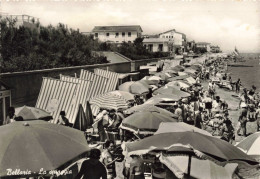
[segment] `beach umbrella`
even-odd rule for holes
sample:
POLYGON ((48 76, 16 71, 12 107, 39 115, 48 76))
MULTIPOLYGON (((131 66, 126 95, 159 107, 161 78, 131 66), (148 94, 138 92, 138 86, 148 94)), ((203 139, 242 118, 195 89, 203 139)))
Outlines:
POLYGON ((260 151, 259 147, 260 145, 260 132, 256 132, 256 133, 250 135, 237 144, 236 146, 243 151, 249 155, 253 155, 259 158, 260 158, 260 151))
POLYGON ((178 72, 179 77, 180 76, 184 76, 188 74, 184 72, 183 72, 178 72))
POLYGON ((191 177, 189 178, 210 179, 232 179, 232 176, 235 171, 236 167, 237 169, 238 164, 234 163, 229 163, 224 166, 224 167, 220 166, 213 162, 209 160, 207 160, 201 159, 195 156, 191 156, 191 159, 189 156, 185 155, 179 156, 181 155, 169 155, 161 154, 159 158, 160 162, 164 164, 179 178, 184 178, 187 176, 191 177))
POLYGON ((111 93, 107 93, 96 96, 90 100, 90 104, 96 106, 100 107, 98 108, 113 109, 117 110, 120 109, 125 109, 129 107, 129 103, 126 99, 121 96, 111 93))
POLYGON ((201 134, 201 133, 186 131, 188 132, 179 132, 163 133, 151 136, 143 139, 139 141, 128 143, 125 145, 127 153, 130 155, 141 155, 146 154, 150 152, 167 152, 168 154, 173 153, 187 153, 198 156, 197 157, 210 159, 219 163, 224 163, 222 164, 228 163, 245 162, 251 165, 255 165, 259 164, 258 162, 248 155, 243 152, 239 149, 231 144, 225 141, 215 137, 201 134))
POLYGON ((174 123, 168 122, 163 122, 161 123, 160 124, 160 125, 158 129, 155 133, 155 135, 157 134, 173 132, 180 132, 191 131, 200 133, 205 135, 212 136, 209 132, 206 131, 193 126, 194 125, 190 125, 183 122, 174 123))
MULTIPOLYGON (((8 125, 0 126, 0 177, 7 176, 7 169, 13 170, 18 169, 21 171, 30 171, 32 175, 37 174, 42 169, 45 171, 56 170, 54 169, 60 170, 64 168, 80 158, 85 157, 88 151, 90 150, 83 132, 72 128, 39 120, 35 120, 33 121, 28 121, 14 122, 8 125)), ((30 177, 27 174, 26 177, 30 177)), ((16 179, 19 176, 15 176, 16 179)))
POLYGON ((170 86, 176 86, 182 88, 187 88, 191 86, 190 84, 184 81, 180 80, 178 81, 173 81, 166 84, 166 86, 172 87, 170 86))
POLYGON ((167 115, 174 118, 178 117, 174 114, 162 108, 155 106, 152 104, 141 104, 143 105, 138 105, 130 108, 124 111, 124 113, 130 115, 128 114, 132 114, 136 112, 150 111, 153 112, 151 111, 157 112, 162 114, 167 115))
POLYGON ((131 92, 129 93, 136 94, 142 94, 148 92, 149 92, 149 90, 150 86, 146 83, 144 81, 143 83, 141 79, 140 81, 132 82, 134 81, 128 82, 126 82, 122 84, 119 86, 119 90, 124 91, 131 92))
POLYGON ((125 118, 122 123, 120 127, 123 129, 136 133, 141 134, 153 134, 158 128, 160 123, 163 122, 175 122, 178 120, 166 115, 162 114, 162 113, 151 111, 144 111, 140 112, 137 112, 125 118))
POLYGON ((179 90, 178 87, 173 86, 169 86, 167 87, 163 87, 158 89, 153 92, 153 94, 166 94, 175 95, 179 96, 179 98, 187 97, 191 95, 190 94, 186 92, 179 90))
POLYGON ((179 72, 169 69, 167 69, 163 71, 162 72, 170 74, 174 74, 177 75, 178 73, 179 72))
POLYGON ((178 65, 174 67, 171 67, 171 69, 178 72, 183 71, 184 71, 185 68, 179 65, 178 65))
POLYGON ((184 75, 182 76, 178 76, 170 78, 167 80, 170 81, 183 80, 191 76, 187 75, 184 75))
POLYGON ((189 73, 193 74, 197 73, 197 71, 191 68, 186 68, 184 71, 185 73, 189 73))
POLYGON ((159 81, 163 79, 159 76, 152 76, 147 80, 150 80, 159 81))
POLYGON ((33 107, 25 106, 21 106, 23 107, 19 107, 15 109, 15 114, 16 116, 20 116, 23 117, 23 120, 43 120, 48 121, 52 119, 52 118, 51 114, 41 109, 33 107))
POLYGON ((165 81, 169 78, 171 78, 171 76, 169 74, 160 72, 161 73, 157 73, 153 75, 156 76, 157 76, 161 78, 161 80, 165 81))
POLYGON ((158 85, 159 81, 153 80, 147 80, 144 79, 140 80, 140 81, 145 83, 150 86, 153 85, 158 85))
POLYGON ((117 91, 112 91, 107 93, 112 94, 123 97, 125 99, 128 101, 134 100, 135 99, 133 94, 129 93, 130 92, 115 90, 117 91))
POLYGON ((145 104, 157 104, 164 101, 170 102, 168 101, 179 101, 177 100, 181 99, 181 97, 175 94, 159 94, 157 95, 156 95, 151 98, 144 103, 145 104))

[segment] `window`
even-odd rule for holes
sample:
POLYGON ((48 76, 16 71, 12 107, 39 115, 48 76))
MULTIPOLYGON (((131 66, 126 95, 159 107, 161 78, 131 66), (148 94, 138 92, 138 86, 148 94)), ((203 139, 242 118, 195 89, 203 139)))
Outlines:
POLYGON ((109 37, 109 33, 106 33, 106 36, 109 37))
POLYGON ((163 44, 159 44, 158 49, 159 52, 162 52, 163 50, 163 44))
POLYGON ((125 32, 122 32, 122 37, 125 37, 125 32))
POLYGON ((148 47, 148 49, 151 53, 153 50, 153 44, 149 44, 148 47))
POLYGON ((128 32, 128 37, 131 37, 131 32, 128 32))
POLYGON ((168 36, 165 37, 168 38, 168 36))
POLYGON ((164 34, 162 37, 163 38, 165 38, 164 34))
POLYGON ((119 37, 119 33, 117 32, 115 36, 117 39, 119 37))
POLYGON ((98 33, 95 33, 95 37, 98 38, 98 33))

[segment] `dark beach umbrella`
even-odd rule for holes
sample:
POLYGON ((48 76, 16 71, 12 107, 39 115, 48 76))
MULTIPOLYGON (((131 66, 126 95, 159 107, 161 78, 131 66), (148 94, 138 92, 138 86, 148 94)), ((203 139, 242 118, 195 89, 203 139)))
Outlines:
POLYGON ((38 120, 28 121, 14 122, 10 124, 6 125, 0 127, 0 177, 7 176, 7 169, 13 169, 11 170, 19 169, 22 171, 28 170, 32 172, 32 176, 33 175, 37 174, 42 168, 44 171, 48 171, 58 169, 62 169, 85 155, 90 150, 87 143, 83 132, 72 128, 60 125, 38 120))

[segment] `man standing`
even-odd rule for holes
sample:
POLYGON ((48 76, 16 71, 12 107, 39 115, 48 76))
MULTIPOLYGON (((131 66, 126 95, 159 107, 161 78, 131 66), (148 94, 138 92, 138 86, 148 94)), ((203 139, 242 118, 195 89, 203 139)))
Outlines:
POLYGON ((99 161, 101 153, 99 149, 91 149, 89 159, 84 161, 82 164, 81 168, 78 174, 75 179, 80 179, 83 175, 83 179, 98 179, 102 178, 103 179, 107 179, 107 174, 105 166, 99 161))
POLYGON ((237 135, 240 135, 240 130, 242 129, 243 134, 246 138, 246 130, 247 116, 248 108, 247 110, 247 105, 244 103, 242 103, 241 106, 242 109, 240 113, 239 117, 238 121, 239 119, 239 125, 237 131, 237 135))

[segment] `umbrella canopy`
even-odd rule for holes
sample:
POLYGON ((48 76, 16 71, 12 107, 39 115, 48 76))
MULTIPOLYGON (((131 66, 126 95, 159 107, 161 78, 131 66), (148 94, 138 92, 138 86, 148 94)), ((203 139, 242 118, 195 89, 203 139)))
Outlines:
POLYGON ((144 81, 143 83, 141 79, 140 81, 132 82, 134 81, 128 82, 126 82, 122 84, 119 86, 119 90, 124 91, 131 92, 129 93, 136 94, 142 94, 148 92, 149 92, 149 90, 150 86, 146 83, 144 81))
POLYGON ((178 72, 179 77, 180 76, 184 76, 188 74, 184 72, 183 72, 178 72))
POLYGON ((157 94, 169 94, 178 95, 180 99, 181 98, 190 96, 190 94, 180 90, 176 87, 172 86, 174 87, 166 87, 160 88, 154 91, 155 96, 157 94))
POLYGON ((134 95, 130 93, 129 92, 116 90, 117 91, 112 91, 107 93, 112 94, 123 97, 125 99, 128 101, 134 100, 134 95))
POLYGON ((121 96, 111 93, 107 92, 109 93, 102 94, 97 96, 90 100, 90 104, 98 106, 100 108, 110 109, 114 109, 116 110, 122 108, 120 109, 125 109, 129 107, 129 105, 128 101, 121 96))
POLYGON ((171 116, 166 115, 156 112, 146 111, 142 111, 144 112, 137 112, 131 115, 124 119, 121 125, 121 128, 127 130, 131 131, 135 133, 144 134, 153 134, 158 128, 160 123, 163 122, 176 122, 177 120, 170 117, 171 116))
POLYGON ((21 107, 19 107, 15 109, 15 115, 18 116, 22 116, 24 120, 44 120, 48 121, 52 119, 52 118, 51 114, 41 109, 33 107, 25 106, 21 107))
POLYGON ((186 131, 188 132, 179 132, 163 133, 151 136, 138 141, 126 144, 126 151, 131 155, 140 155, 145 154, 152 151, 156 151, 175 152, 173 153, 180 152, 192 152, 196 155, 202 156, 220 162, 232 162, 241 161, 246 162, 249 164, 255 165, 259 164, 258 162, 248 155, 243 152, 239 149, 231 144, 218 138, 205 135, 196 132, 192 132, 186 131))
POLYGON ((158 76, 152 76, 147 80, 151 80, 158 81, 162 80, 162 78, 158 76))
POLYGON ((178 73, 179 72, 169 69, 163 71, 162 72, 170 74, 174 74, 177 75, 178 73))
POLYGON ((184 67, 183 67, 179 65, 178 65, 174 67, 171 67, 172 70, 179 72, 180 71, 184 71, 184 67))
POLYGON ((157 95, 156 95, 151 98, 144 103, 145 104, 157 104, 164 101, 169 101, 167 102, 172 101, 177 101, 182 97, 177 96, 179 95, 173 94, 159 94, 157 95))
POLYGON ((209 160, 203 160, 198 158, 194 156, 191 157, 191 160, 189 160, 189 156, 171 156, 161 155, 159 159, 164 164, 179 178, 186 178, 183 176, 187 176, 188 174, 189 168, 190 170, 189 176, 192 178, 207 179, 215 178, 213 179, 232 179, 232 176, 234 172, 238 165, 234 163, 226 164, 225 167, 220 166, 209 160))
POLYGON ((158 129, 155 133, 156 134, 166 133, 173 132, 180 132, 191 131, 200 133, 205 135, 212 136, 209 132, 206 131, 193 126, 185 123, 183 122, 174 123, 168 122, 164 122, 160 123, 160 125, 158 129))
POLYGON ((127 114, 132 114, 136 112, 141 112, 146 111, 150 112, 148 111, 153 112, 151 111, 157 112, 171 117, 175 117, 173 118, 177 117, 176 115, 162 108, 155 106, 152 104, 141 104, 143 105, 138 105, 130 108, 124 111, 127 114))
POLYGON ((163 80, 165 81, 169 78, 171 78, 171 76, 169 74, 160 72, 160 73, 153 74, 155 75, 153 76, 158 76, 159 77, 163 80))
POLYGON ((182 76, 178 76, 170 78, 167 80, 170 81, 183 80, 191 76, 187 75, 184 75, 182 76))
POLYGON ((171 86, 169 87, 173 86, 176 86, 182 88, 187 88, 191 86, 189 83, 182 81, 178 80, 180 81, 173 81, 166 84, 166 86, 171 86))
POLYGON ((65 167, 70 164, 84 155, 90 150, 87 143, 83 132, 72 128, 47 122, 38 120, 33 121, 28 121, 14 122, 10 124, 6 125, 0 127, 0 176, 7 176, 7 169, 13 169, 11 170, 19 169, 22 171, 30 170, 29 171, 38 173, 42 167, 46 171, 58 169, 65 167))
POLYGON ((153 85, 158 85, 159 81, 155 80, 150 80, 146 79, 148 80, 143 79, 139 81, 143 82, 141 83, 145 83, 150 86, 153 85))
POLYGON ((260 156, 260 148, 259 150, 260 142, 260 132, 256 132, 256 133, 250 135, 244 139, 239 143, 236 146, 242 150, 246 153, 250 155, 256 155, 260 156))
POLYGON ((187 68, 183 71, 186 72, 194 74, 198 72, 194 69, 190 68, 187 68))

